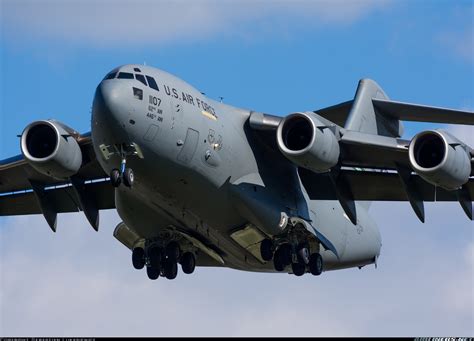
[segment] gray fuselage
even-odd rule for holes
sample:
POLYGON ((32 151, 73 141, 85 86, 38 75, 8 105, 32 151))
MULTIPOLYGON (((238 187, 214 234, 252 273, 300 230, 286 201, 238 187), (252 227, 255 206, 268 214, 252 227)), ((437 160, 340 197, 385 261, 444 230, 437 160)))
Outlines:
MULTIPOLYGON (((106 173, 120 166, 120 156, 105 158, 102 151, 103 147, 134 143, 139 146, 143 157, 129 157, 126 164, 134 170, 135 180, 133 189, 122 187, 116 189, 116 208, 125 224, 144 239, 159 238, 171 225, 193 235, 207 245, 212 245, 225 261, 224 266, 251 271, 275 271, 271 265, 258 259, 231 238, 233 232, 251 224, 270 237, 282 232, 279 223, 283 213, 290 217, 300 217, 319 229, 336 247, 339 259, 330 251, 321 249, 325 270, 362 266, 375 262, 380 252, 381 238, 377 226, 367 213, 367 205, 358 204, 358 223, 354 226, 345 215, 338 201, 310 201, 299 179, 297 167, 275 150, 269 147, 250 128, 247 124, 251 111, 237 108, 209 99, 187 83, 163 71, 143 65, 126 65, 113 70, 118 73, 139 74, 154 78, 158 89, 150 88, 150 78, 147 85, 127 75, 118 78, 104 79, 97 88, 93 105, 91 128, 94 147, 99 162, 106 173)), ((217 265, 203 256, 202 265, 217 265)))

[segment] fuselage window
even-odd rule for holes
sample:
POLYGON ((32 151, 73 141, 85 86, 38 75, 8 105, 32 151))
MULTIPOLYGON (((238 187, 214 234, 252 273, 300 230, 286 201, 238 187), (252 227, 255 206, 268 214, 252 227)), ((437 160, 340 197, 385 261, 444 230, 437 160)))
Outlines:
POLYGON ((154 78, 149 76, 146 76, 146 78, 148 81, 149 86, 154 89, 158 91, 159 91, 158 85, 157 84, 154 78))
POLYGON ((114 72, 110 72, 109 75, 108 73, 104 79, 105 80, 111 79, 115 78, 115 77, 117 73, 115 70, 114 72))
POLYGON ((147 84, 144 76, 140 74, 135 74, 135 78, 146 86, 147 86, 147 84))
POLYGON ((132 73, 122 72, 119 73, 117 78, 122 79, 133 79, 134 77, 132 73))

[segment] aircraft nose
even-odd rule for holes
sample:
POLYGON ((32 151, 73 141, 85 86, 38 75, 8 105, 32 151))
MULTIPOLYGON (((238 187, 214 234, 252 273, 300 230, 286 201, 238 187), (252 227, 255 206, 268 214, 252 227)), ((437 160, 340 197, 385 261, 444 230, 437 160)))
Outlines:
POLYGON ((114 115, 119 114, 119 112, 123 110, 124 100, 125 99, 123 91, 123 86, 116 81, 112 80, 107 80, 100 83, 96 90, 95 98, 94 103, 94 107, 97 103, 97 109, 103 110, 104 114, 110 115, 114 115))
POLYGON ((111 125, 115 123, 123 126, 129 115, 131 109, 130 106, 129 97, 130 88, 121 82, 113 79, 102 81, 97 87, 93 105, 93 115, 95 120, 104 121, 102 122, 111 125))
POLYGON ((103 138, 112 137, 118 140, 125 140, 127 136, 125 129, 126 123, 129 119, 129 115, 131 110, 128 93, 130 88, 119 81, 113 80, 104 80, 97 87, 93 102, 92 115, 93 131, 100 131, 103 138))

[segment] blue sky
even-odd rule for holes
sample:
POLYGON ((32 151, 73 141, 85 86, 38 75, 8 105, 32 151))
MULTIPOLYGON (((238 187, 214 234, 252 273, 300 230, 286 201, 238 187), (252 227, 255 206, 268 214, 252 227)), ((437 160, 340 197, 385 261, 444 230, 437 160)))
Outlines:
MULTIPOLYGON (((23 1, 0 0, 1 49, 0 64, 0 160, 20 153, 17 136, 28 123, 38 119, 55 118, 82 132, 90 131, 90 111, 95 87, 108 71, 121 64, 144 63, 163 69, 180 77, 215 99, 222 95, 226 103, 283 116, 295 111, 313 110, 351 99, 360 78, 368 77, 377 81, 392 99, 436 106, 474 110, 474 7, 471 1, 161 1, 23 1)), ((98 235, 89 230, 83 217, 78 214, 62 216, 57 235, 52 235, 42 217, 0 218, 0 334, 20 335, 134 335, 474 335, 474 260, 473 227, 456 204, 427 205, 427 224, 418 223, 408 204, 376 204, 372 211, 381 229, 384 242, 379 269, 350 270, 325 274, 320 278, 297 279, 292 276, 255 274, 216 269, 201 269, 194 277, 151 283, 131 268, 128 251, 116 242, 111 234, 119 217, 107 211, 98 235), (139 321, 121 320, 132 308, 152 313, 164 301, 173 313, 160 315, 160 322, 148 316, 139 321), (176 321, 181 314, 196 321, 183 330, 176 321), (100 311, 100 327, 86 315, 100 311), (49 313, 61 322, 62 326, 48 319, 49 313), (284 308, 286 319, 274 313, 284 308)), ((474 134, 472 126, 449 128, 474 147, 474 134)), ((436 127, 432 125, 408 124, 406 138, 420 130, 436 127)))

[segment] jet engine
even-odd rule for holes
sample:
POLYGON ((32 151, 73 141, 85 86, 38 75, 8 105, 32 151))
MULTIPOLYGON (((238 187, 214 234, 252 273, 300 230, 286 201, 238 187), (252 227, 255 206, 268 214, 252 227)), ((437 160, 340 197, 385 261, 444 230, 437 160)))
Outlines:
POLYGON ((412 168, 426 181, 434 185, 442 187, 448 190, 454 190, 459 188, 469 180, 471 169, 470 155, 466 150, 464 144, 444 131, 437 130, 421 132, 414 137, 410 143, 409 150, 409 160, 412 168))
POLYGON ((59 179, 65 179, 77 173, 81 166, 82 162, 82 153, 76 138, 79 134, 68 127, 56 121, 50 120, 44 120, 42 121, 36 121, 28 125, 23 132, 21 136, 21 151, 28 163, 40 173, 59 179))
POLYGON ((284 118, 279 125, 277 131, 277 143, 280 150, 286 157, 297 165, 315 172, 324 172, 328 171, 337 164, 339 158, 340 150, 338 140, 332 131, 318 119, 317 115, 310 113, 294 113, 284 118))

